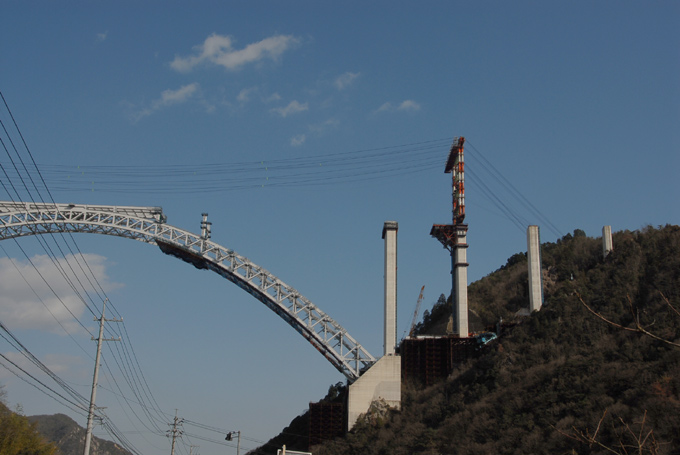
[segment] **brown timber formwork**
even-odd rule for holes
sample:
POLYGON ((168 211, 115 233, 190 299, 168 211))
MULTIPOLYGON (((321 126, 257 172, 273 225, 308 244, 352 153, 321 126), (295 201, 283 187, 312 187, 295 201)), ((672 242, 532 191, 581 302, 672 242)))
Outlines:
POLYGON ((318 402, 320 403, 310 403, 309 408, 310 413, 309 442, 309 447, 334 438, 339 437, 344 435, 346 417, 345 416, 345 405, 341 403, 318 402))
POLYGON ((473 338, 442 337, 405 338, 401 343, 400 352, 402 359, 402 380, 419 383, 428 386, 447 378, 456 365, 473 357, 477 351, 477 341, 473 338))

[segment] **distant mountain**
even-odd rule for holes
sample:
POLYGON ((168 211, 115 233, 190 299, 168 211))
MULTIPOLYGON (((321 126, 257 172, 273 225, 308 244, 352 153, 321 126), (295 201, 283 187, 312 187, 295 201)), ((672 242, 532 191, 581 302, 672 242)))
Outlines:
MULTIPOLYGON (((82 455, 84 449, 84 445, 86 430, 80 426, 71 418, 63 414, 56 414, 54 415, 46 415, 28 416, 29 421, 34 422, 38 431, 48 440, 55 443, 59 449, 60 455, 82 455)), ((90 447, 90 455, 131 455, 131 452, 124 449, 116 443, 102 439, 93 436, 90 447)))

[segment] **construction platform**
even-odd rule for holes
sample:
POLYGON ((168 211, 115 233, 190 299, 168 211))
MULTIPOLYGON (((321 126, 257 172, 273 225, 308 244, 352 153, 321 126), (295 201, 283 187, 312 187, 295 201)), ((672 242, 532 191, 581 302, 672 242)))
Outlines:
POLYGON ((343 401, 338 403, 321 402, 317 403, 309 403, 310 418, 309 423, 309 447, 319 444, 324 441, 333 439, 344 435, 346 430, 345 424, 346 422, 346 407, 343 401))
POLYGON ((455 366, 475 356, 479 350, 479 341, 473 337, 462 337, 447 336, 443 337, 425 336, 403 339, 400 347, 401 363, 401 373, 402 381, 415 382, 425 386, 429 386, 448 377, 452 372, 455 366))

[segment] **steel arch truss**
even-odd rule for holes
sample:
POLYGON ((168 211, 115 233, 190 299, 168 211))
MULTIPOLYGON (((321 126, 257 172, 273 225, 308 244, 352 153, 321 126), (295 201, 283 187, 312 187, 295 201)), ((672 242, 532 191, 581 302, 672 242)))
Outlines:
POLYGON ((296 290, 267 271, 231 250, 200 236, 166 224, 166 218, 160 207, 95 206, 90 205, 5 202, 0 201, 0 240, 32 235, 50 234, 62 232, 93 233, 123 237, 158 245, 163 252, 179 258, 201 269, 212 270, 241 288, 259 300, 283 319, 305 338, 330 362, 352 382, 377 360, 348 334, 346 330, 296 290))

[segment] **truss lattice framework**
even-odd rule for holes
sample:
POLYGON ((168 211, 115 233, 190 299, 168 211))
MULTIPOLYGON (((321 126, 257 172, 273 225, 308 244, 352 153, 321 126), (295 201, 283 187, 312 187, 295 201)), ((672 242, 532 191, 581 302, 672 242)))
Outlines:
POLYGON ((200 268, 214 271, 252 295, 281 317, 307 340, 332 364, 352 382, 377 360, 367 351, 341 326, 296 290, 267 271, 231 250, 200 236, 166 224, 166 218, 160 207, 94 206, 90 205, 5 202, 0 201, 0 240, 32 235, 52 234, 61 232, 92 233, 124 237, 159 246, 163 252, 173 255, 200 268))

